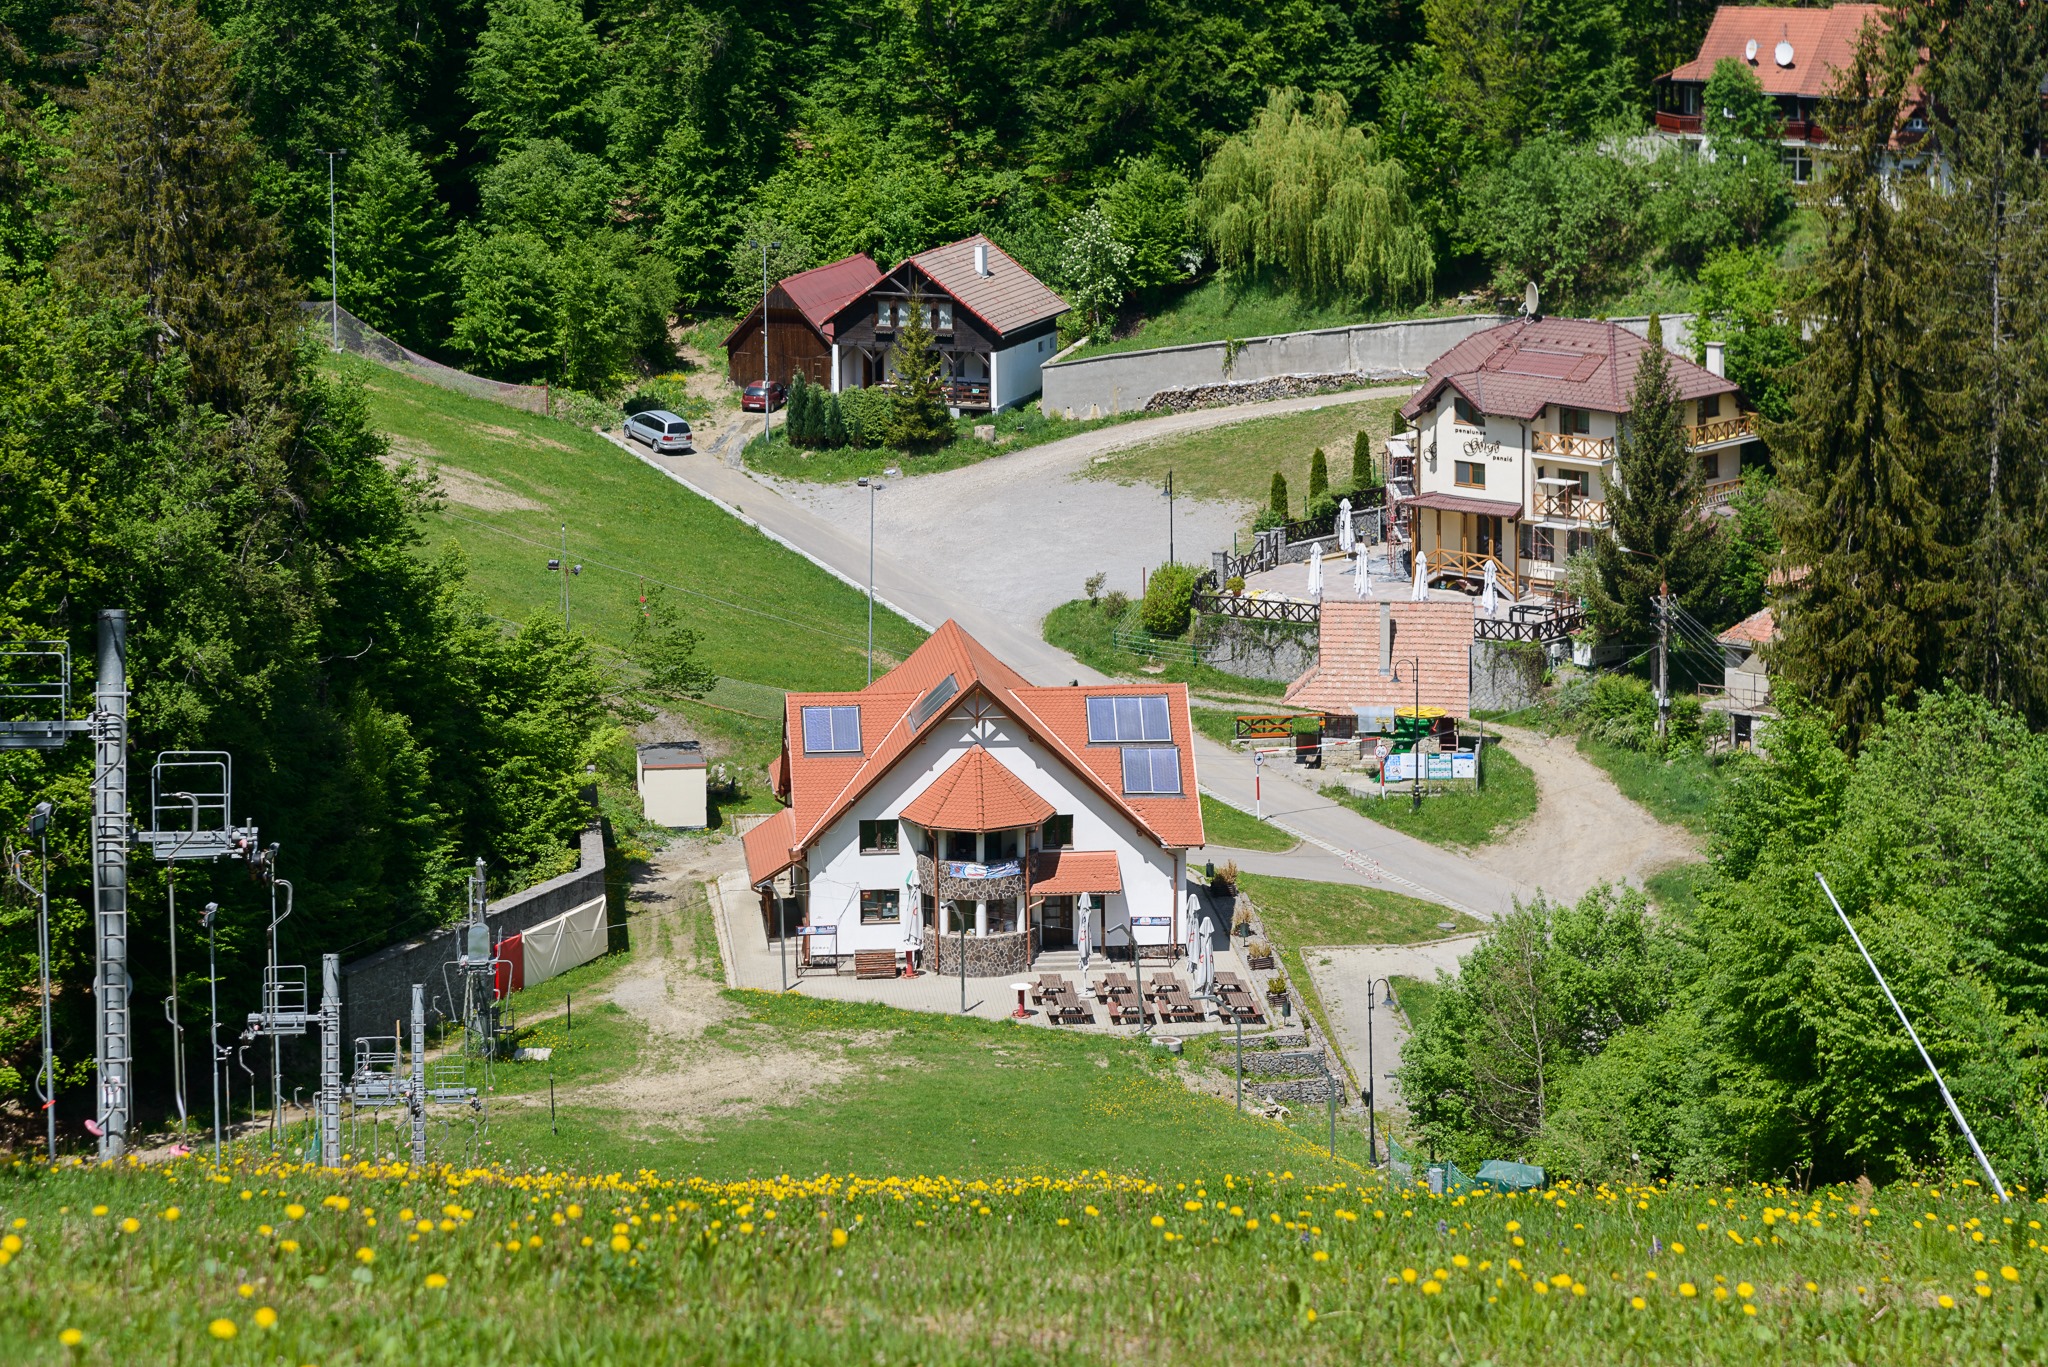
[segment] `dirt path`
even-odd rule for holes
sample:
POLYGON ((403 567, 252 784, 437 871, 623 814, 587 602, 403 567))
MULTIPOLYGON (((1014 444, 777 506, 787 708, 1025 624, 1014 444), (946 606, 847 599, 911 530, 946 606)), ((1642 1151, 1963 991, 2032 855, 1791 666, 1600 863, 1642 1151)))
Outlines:
POLYGON ((1470 860, 1522 883, 1539 887, 1553 899, 1573 901, 1601 882, 1640 884, 1647 876, 1674 865, 1704 858, 1697 837, 1682 828, 1665 824, 1622 794, 1608 775, 1578 752, 1573 738, 1502 726, 1494 728, 1535 775, 1538 797, 1536 810, 1529 820, 1500 841, 1471 852, 1470 860))
POLYGON ((1342 1054, 1360 1079, 1366 1077, 1369 1061, 1378 1107, 1382 1112, 1403 1110, 1404 1104, 1391 1074, 1400 1066, 1400 1051, 1411 1033, 1400 1010, 1384 1007, 1384 978, 1398 975, 1433 982, 1439 971, 1455 972, 1459 962, 1481 938, 1469 935, 1415 945, 1316 947, 1303 948, 1302 959, 1322 999, 1342 1054))

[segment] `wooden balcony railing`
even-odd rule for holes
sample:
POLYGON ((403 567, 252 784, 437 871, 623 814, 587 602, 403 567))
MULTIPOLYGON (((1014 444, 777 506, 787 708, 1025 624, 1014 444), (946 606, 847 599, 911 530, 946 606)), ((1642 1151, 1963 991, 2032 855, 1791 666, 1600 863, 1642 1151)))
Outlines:
POLYGON ((1731 417, 1686 428, 1687 446, 1695 448, 1736 440, 1747 439, 1755 435, 1755 416, 1750 413, 1741 413, 1731 417))
POLYGON ((1659 110, 1655 114, 1656 125, 1660 131, 1670 133, 1695 134, 1701 131, 1702 120, 1700 115, 1688 115, 1670 111, 1659 110))
POLYGON ((1713 508, 1728 505, 1742 488, 1742 481, 1738 479, 1711 481, 1705 485, 1696 505, 1701 508, 1713 508))
POLYGON ((1467 578, 1475 584, 1483 583, 1486 566, 1490 563, 1494 567, 1498 591, 1511 598, 1523 597, 1524 581, 1495 556, 1481 552, 1439 549, 1427 552, 1427 576, 1433 582, 1441 577, 1467 578))
POLYGON ((1546 493, 1539 493, 1532 500, 1532 516, 1547 517, 1602 524, 1609 520, 1606 501, 1589 498, 1573 489, 1568 488, 1546 493))
POLYGON ((1594 438, 1586 435, 1555 433, 1538 430, 1531 433, 1532 446, 1535 452, 1573 459, 1602 462, 1612 459, 1614 454, 1614 441, 1609 438, 1594 438))

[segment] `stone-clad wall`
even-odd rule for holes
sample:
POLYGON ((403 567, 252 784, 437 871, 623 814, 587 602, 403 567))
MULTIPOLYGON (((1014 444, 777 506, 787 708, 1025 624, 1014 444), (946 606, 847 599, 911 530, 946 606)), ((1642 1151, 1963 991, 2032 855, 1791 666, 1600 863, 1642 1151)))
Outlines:
MULTIPOLYGON (((384 1034, 410 1015, 412 983, 425 984, 430 1024, 449 1017, 448 989, 442 967, 457 958, 457 927, 444 927, 389 947, 342 966, 342 1018, 343 1068, 348 1068, 355 1037, 384 1034)), ((605 894, 606 863, 601 822, 594 821, 581 833, 578 868, 494 903, 487 914, 494 941, 522 931, 605 894)))
POLYGON ((1244 1062, 1244 1070, 1247 1076, 1256 1075, 1294 1077, 1322 1077, 1321 1057, 1316 1051, 1247 1051, 1244 1062))
MULTIPOLYGON (((967 977, 1012 977, 1027 972, 1035 955, 1037 932, 1033 930, 964 937, 967 977)), ((927 946, 932 951, 935 971, 941 975, 959 975, 962 936, 941 934, 928 937, 927 946)))
POLYGON ((1260 1101, 1279 1101, 1285 1103, 1327 1103, 1331 1087, 1335 1087, 1339 1104, 1343 1103, 1346 1097, 1342 1081, 1333 1075, 1328 1081, 1320 1075, 1281 1083, 1247 1083, 1247 1091, 1260 1101))

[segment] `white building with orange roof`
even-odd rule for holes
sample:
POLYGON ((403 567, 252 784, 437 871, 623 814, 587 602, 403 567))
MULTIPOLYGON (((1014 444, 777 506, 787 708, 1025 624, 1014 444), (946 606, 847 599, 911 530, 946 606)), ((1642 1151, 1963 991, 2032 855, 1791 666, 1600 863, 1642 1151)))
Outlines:
POLYGON ((1187 852, 1204 844, 1187 690, 1180 684, 1032 685, 949 620, 896 668, 860 691, 788 695, 783 752, 770 773, 784 808, 744 836, 748 870, 770 936, 801 926, 807 949, 819 955, 905 955, 945 936, 947 955, 964 949, 970 975, 1023 972, 1042 951, 1076 947, 1086 919, 1090 943, 1113 954, 1185 943, 1187 852))

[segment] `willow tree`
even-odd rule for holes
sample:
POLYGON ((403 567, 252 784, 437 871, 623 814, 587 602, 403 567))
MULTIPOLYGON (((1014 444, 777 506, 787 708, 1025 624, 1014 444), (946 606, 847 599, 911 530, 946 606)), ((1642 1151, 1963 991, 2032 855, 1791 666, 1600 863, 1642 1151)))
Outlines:
POLYGON ((1376 141, 1348 121, 1348 107, 1342 96, 1326 91, 1307 99, 1296 89, 1275 90, 1248 130, 1227 140, 1207 163, 1197 194, 1197 214, 1224 272, 1242 277, 1270 271, 1310 298, 1352 297, 1367 302, 1396 302, 1425 296, 1432 287, 1435 262, 1430 236, 1414 210, 1403 165, 1381 153, 1376 141))

